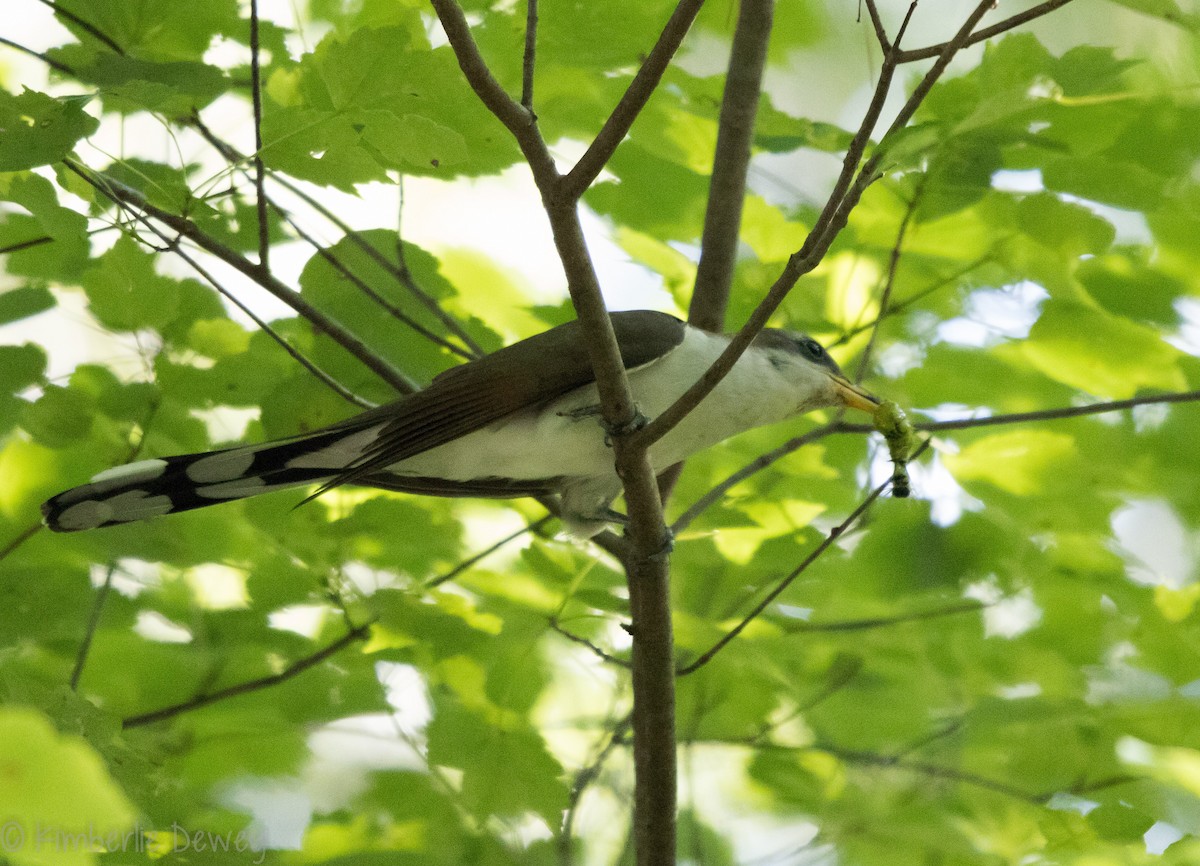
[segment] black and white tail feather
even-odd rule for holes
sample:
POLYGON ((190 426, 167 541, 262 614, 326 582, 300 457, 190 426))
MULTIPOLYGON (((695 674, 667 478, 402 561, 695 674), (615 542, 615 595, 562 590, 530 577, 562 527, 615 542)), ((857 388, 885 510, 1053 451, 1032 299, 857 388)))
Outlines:
POLYGON ((89 483, 68 490, 46 501, 42 507, 45 524, 55 531, 79 531, 136 521, 297 486, 329 483, 345 472, 346 464, 333 463, 337 456, 350 457, 343 445, 361 444, 364 431, 333 430, 287 440, 196 454, 145 460, 109 469, 93 477, 89 483), (324 453, 332 460, 329 465, 313 465, 313 455, 324 453))

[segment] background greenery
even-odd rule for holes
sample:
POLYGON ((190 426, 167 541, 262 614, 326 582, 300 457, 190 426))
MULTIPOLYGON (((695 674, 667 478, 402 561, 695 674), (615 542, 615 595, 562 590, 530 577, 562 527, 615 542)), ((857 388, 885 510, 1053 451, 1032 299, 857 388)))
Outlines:
MULTIPOLYGON (((360 399, 383 402, 396 392, 309 315, 265 303, 263 289, 144 213, 184 216, 223 251, 252 264, 260 247, 254 180, 253 145, 246 4, 61 0, 52 41, 8 27, 2 56, 41 55, 0 76, 0 280, 0 480, 0 823, 0 850, 15 864, 180 862, 613 863, 630 858, 626 593, 622 574, 601 550, 556 539, 553 521, 476 561, 471 557, 544 513, 535 503, 450 502, 347 489, 293 511, 298 495, 280 494, 142 524, 68 536, 37 529, 40 501, 124 461, 294 433, 343 418, 357 407, 304 368, 177 254, 182 250, 304 357, 360 399), (86 362, 56 370, 54 330, 111 332, 86 362), (136 831, 103 854, 55 832, 136 831), (197 850, 197 839, 267 844, 268 852, 197 850)), ((939 429, 914 472, 914 500, 881 499, 734 640, 679 684, 682 858, 694 863, 1185 864, 1200 860, 1200 448, 1200 410, 1184 401, 1060 419, 1049 410, 1200 389, 1200 116, 1195 9, 1164 0, 1078 3, 963 55, 925 102, 820 268, 801 282, 776 319, 822 338, 851 372, 870 349, 865 384, 926 420, 989 419, 966 429, 939 429), (1010 426, 1006 414, 1048 413, 1010 426)), ((332 223, 317 211, 325 189, 372 196, 406 178, 419 195, 502 174, 522 196, 519 149, 468 88, 432 14, 421 2, 310 0, 292 24, 261 21, 262 139, 272 265, 298 297, 362 341, 394 384, 422 383, 478 346, 486 351, 569 318, 567 304, 526 295, 511 269, 455 237, 398 247, 396 215, 365 213, 337 197, 332 223)), ((851 3, 779 4, 729 320, 740 325, 812 225, 879 66, 874 37, 851 3)), ((888 472, 877 438, 832 428, 743 481, 680 527, 673 565, 679 661, 697 660, 810 552, 888 472)), ((707 4, 662 86, 584 202, 652 289, 612 293, 615 303, 686 311, 702 224, 726 46, 737 8, 707 4)), ((542 3, 534 95, 540 130, 566 164, 597 132, 673 7, 665 2, 542 3)), ((754 458, 831 419, 754 432, 689 462, 667 510, 671 520, 754 458)), ((465 2, 476 40, 501 84, 520 93, 524 5, 465 2)), ((912 46, 949 37, 955 4, 931 4, 913 21, 912 46)), ((905 9, 881 4, 892 34, 905 9)), ((544 245, 543 222, 519 229, 544 245)))

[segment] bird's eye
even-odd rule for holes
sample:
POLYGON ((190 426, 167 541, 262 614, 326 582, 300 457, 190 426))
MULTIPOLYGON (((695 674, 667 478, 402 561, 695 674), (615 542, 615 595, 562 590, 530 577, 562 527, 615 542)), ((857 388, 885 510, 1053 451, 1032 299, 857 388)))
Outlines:
POLYGON ((819 343, 811 339, 803 341, 803 348, 815 359, 822 359, 825 355, 825 350, 819 343))

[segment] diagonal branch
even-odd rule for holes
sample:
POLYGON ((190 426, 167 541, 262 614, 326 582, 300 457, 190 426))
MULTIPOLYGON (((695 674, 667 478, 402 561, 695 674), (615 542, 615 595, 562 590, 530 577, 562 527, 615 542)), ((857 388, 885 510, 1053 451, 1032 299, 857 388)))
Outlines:
MULTIPOLYGON (((1046 1, 978 31, 971 35, 965 43, 966 46, 972 45, 1008 31, 1052 12, 1072 2, 1072 0, 1046 0, 1046 1)), ((934 57, 944 50, 946 42, 934 45, 900 52, 897 59, 901 64, 934 57)))
POLYGON ((213 238, 185 217, 177 216, 150 203, 138 192, 109 178, 104 178, 69 157, 63 161, 65 165, 113 201, 129 205, 158 221, 244 274, 306 319, 318 330, 325 333, 400 393, 413 393, 416 385, 369 349, 364 343, 341 325, 314 307, 298 293, 291 289, 264 269, 213 238))
POLYGON ((465 77, 480 100, 505 126, 515 138, 525 157, 542 192, 546 194, 546 185, 558 180, 558 173, 548 149, 537 128, 536 119, 531 111, 512 99, 491 73, 473 38, 464 12, 455 0, 430 0, 465 77))
POLYGON ((701 8, 705 0, 681 0, 672 14, 654 46, 615 108, 583 155, 563 179, 562 192, 566 197, 578 199, 596 178, 607 163, 658 86, 670 62, 675 55, 701 8))
POLYGON ((278 673, 254 679, 212 692, 206 693, 185 701, 145 713, 125 718, 122 723, 124 729, 144 726, 202 708, 227 699, 265 689, 281 684, 330 658, 356 641, 366 639, 373 622, 367 622, 350 630, 335 642, 310 655, 293 662, 278 673))
MULTIPOLYGON (((893 52, 886 57, 870 107, 848 150, 841 174, 827 203, 802 247, 790 257, 783 270, 742 328, 710 368, 673 404, 633 437, 636 444, 648 447, 674 427, 711 392, 728 373, 801 277, 810 272, 820 263, 868 186, 878 178, 884 144, 855 172, 856 167, 883 105, 895 66, 896 49, 893 45, 893 52)), ((953 38, 947 42, 941 54, 892 122, 884 139, 902 129, 969 36, 975 24, 991 6, 993 0, 982 0, 953 38)))
POLYGON ((890 484, 890 480, 882 483, 873 489, 846 519, 831 530, 824 540, 791 572, 786 576, 733 628, 697 658, 677 671, 677 676, 683 676, 693 673, 703 667, 727 645, 731 642, 755 619, 764 611, 806 570, 821 556, 859 519, 890 484))

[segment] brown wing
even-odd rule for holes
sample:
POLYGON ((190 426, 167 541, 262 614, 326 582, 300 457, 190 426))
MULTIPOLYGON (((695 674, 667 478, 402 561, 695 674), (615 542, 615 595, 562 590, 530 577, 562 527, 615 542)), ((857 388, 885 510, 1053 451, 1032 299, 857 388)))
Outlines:
MULTIPOLYGON (((572 321, 441 374, 424 390, 362 414, 338 425, 350 429, 362 429, 386 420, 386 426, 362 457, 321 489, 357 481, 394 464, 462 436, 516 412, 538 406, 595 381, 578 321, 572 321)), ((633 369, 656 360, 683 342, 686 325, 670 314, 641 310, 612 313, 613 327, 626 369, 633 369)))

